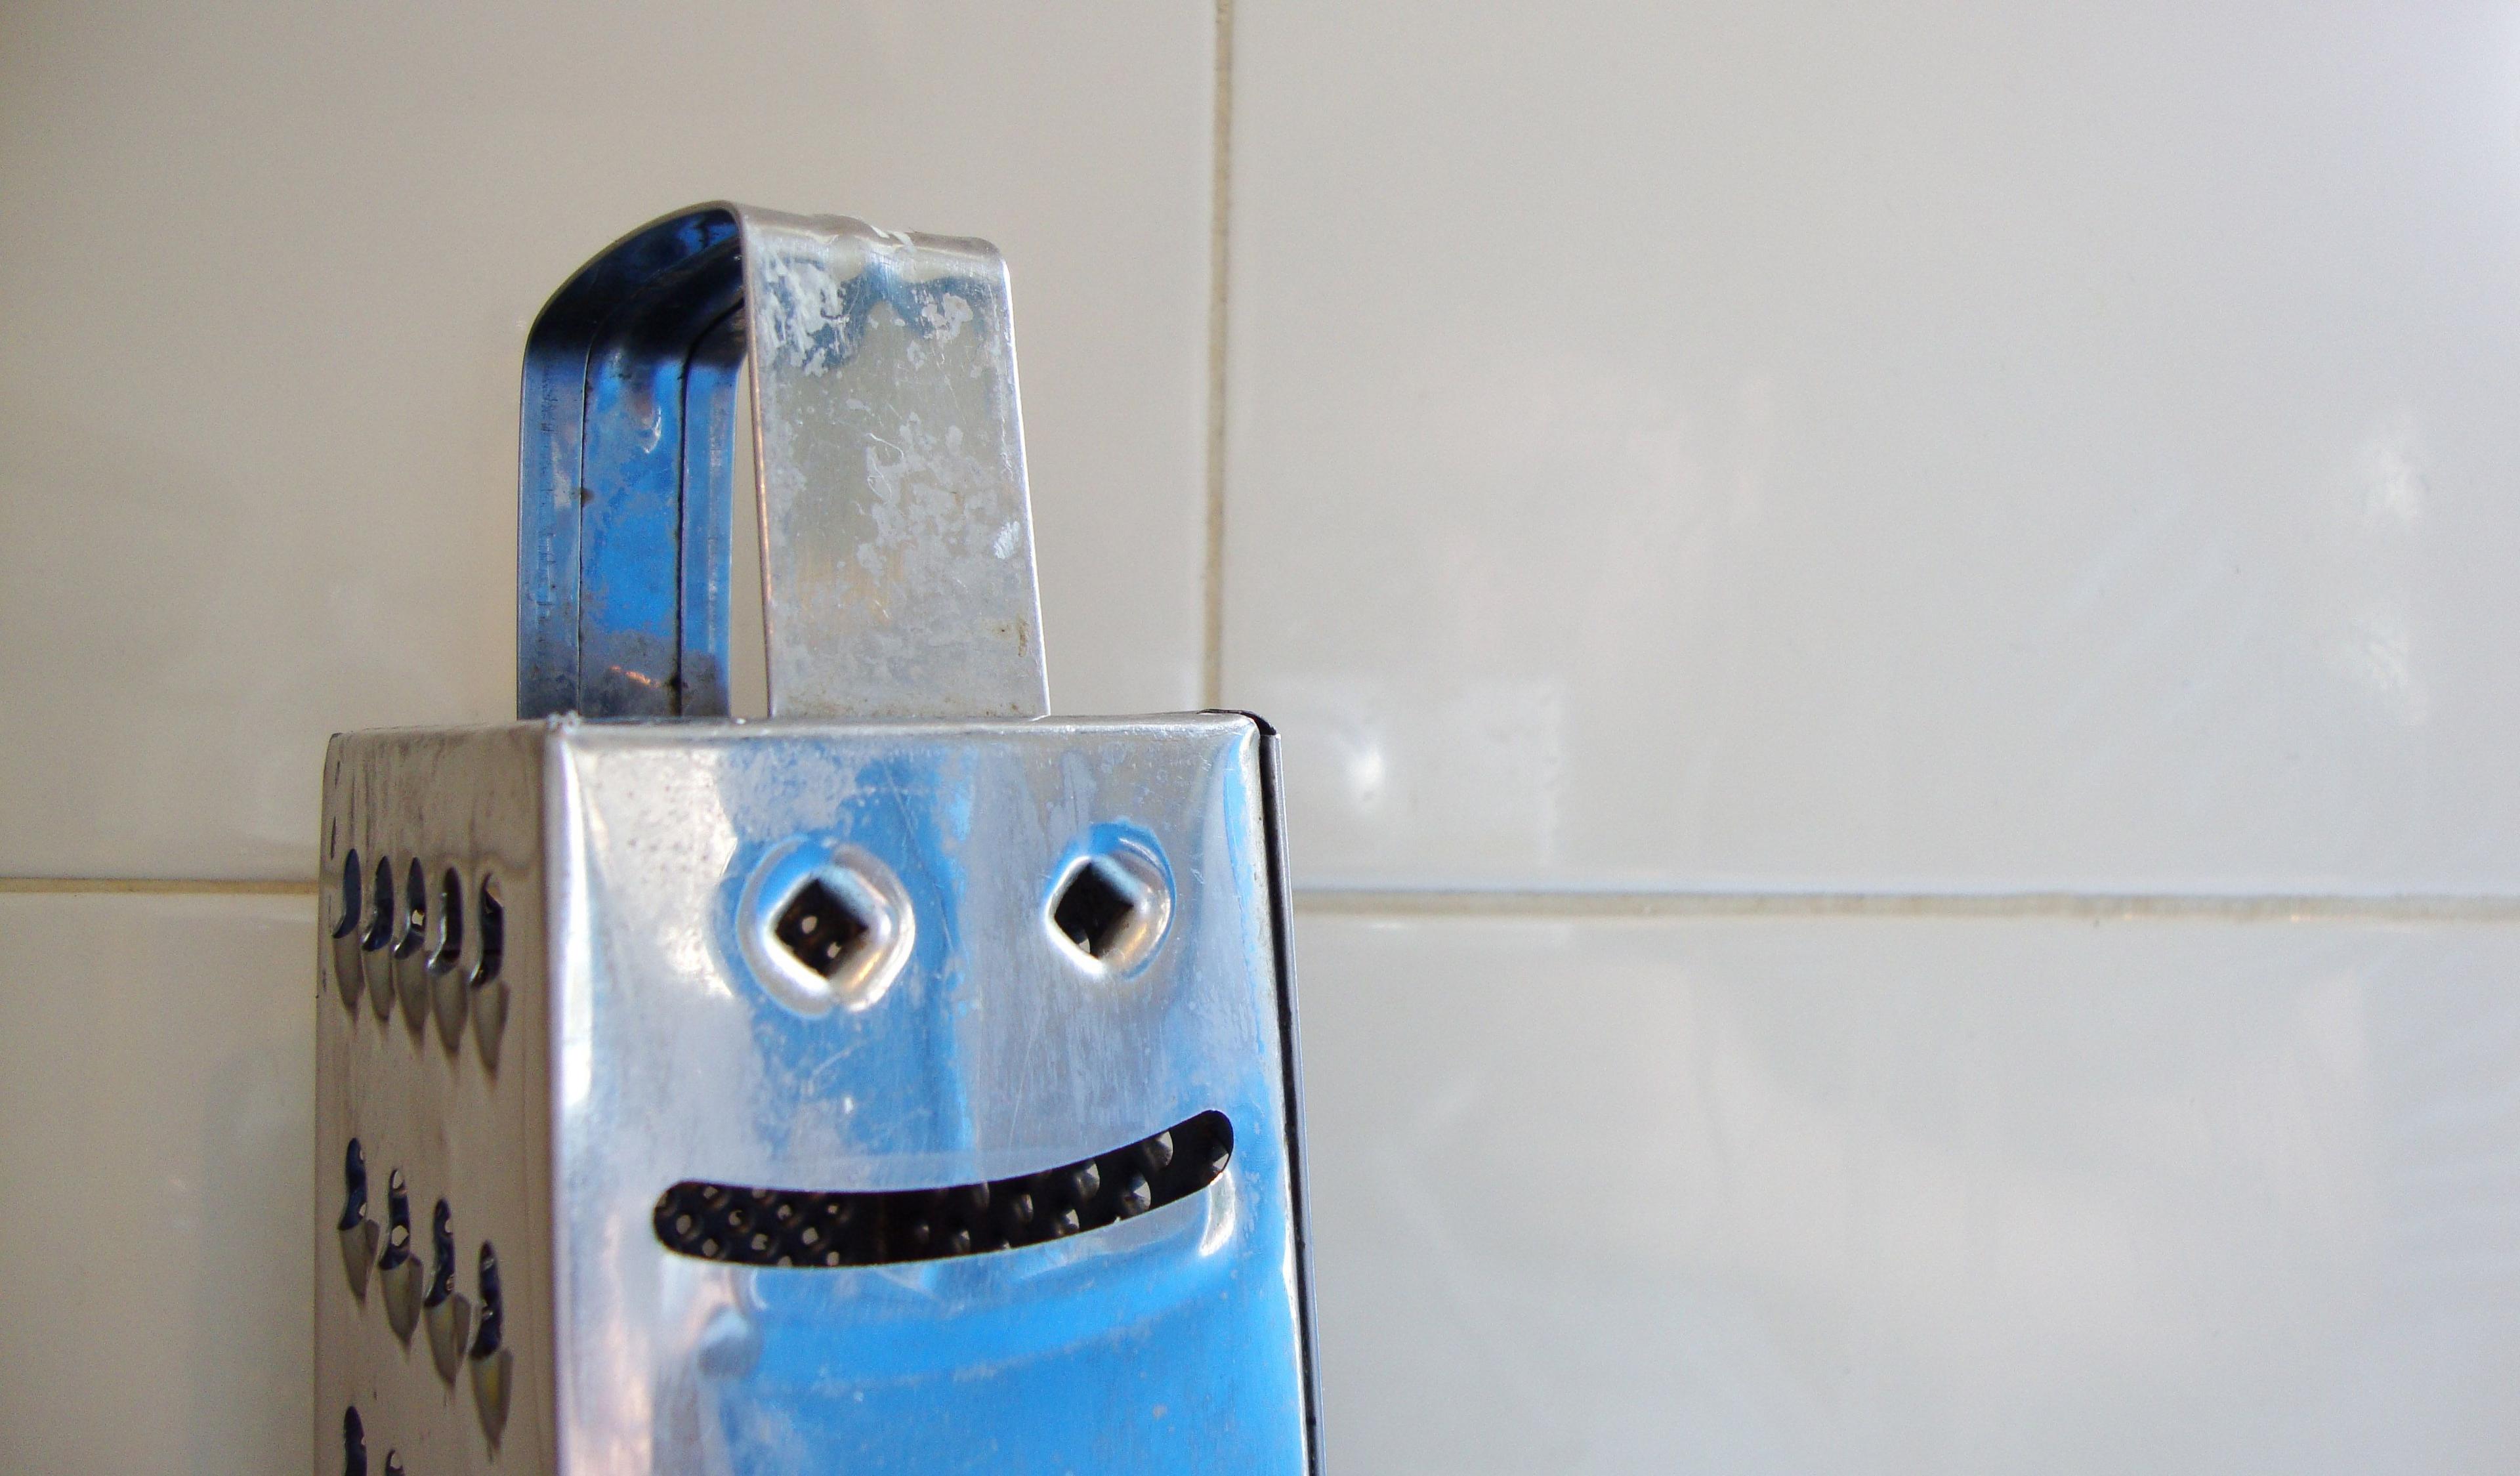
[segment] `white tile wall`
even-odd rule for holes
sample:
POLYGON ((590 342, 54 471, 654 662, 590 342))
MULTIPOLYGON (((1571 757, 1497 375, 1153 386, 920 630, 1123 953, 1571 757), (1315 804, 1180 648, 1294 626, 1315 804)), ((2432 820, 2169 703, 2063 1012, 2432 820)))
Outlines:
POLYGON ((0 1470, 78 1476, 161 1472, 251 1476, 307 1469, 310 1410, 314 898, 0 895, 0 1470))
POLYGON ((1013 266, 1054 697, 1068 712, 1190 706, 1203 686, 1215 66, 1230 40, 1221 695, 1282 724, 1290 766, 1329 1455, 1340 1471, 2466 1471, 2509 1466, 2520 1324, 2520 22, 2490 5, 1670 6, 794 4, 212 8, 31 3, 0 32, 0 1468, 72 1472, 296 1470, 306 1441, 307 897, 30 891, 24 877, 304 878, 320 748, 334 729, 499 718, 510 703, 516 356, 540 298, 604 240, 664 209, 718 195, 995 238, 1013 266), (2166 893, 2139 922, 2073 893, 2166 893), (1810 891, 1912 894, 1838 917, 1810 891), (2069 894, 2012 909, 1960 900, 1981 891, 2069 894))
POLYGON ((1285 726, 1307 874, 1316 881, 1934 889, 2476 890, 2520 880, 2520 33, 2502 4, 1886 5, 1574 2, 1519 6, 1266 4, 1239 10, 1235 50, 1227 691, 1285 726))
POLYGON ((1304 1014, 1328 1452, 1342 1470, 1370 1472, 2089 1473, 2507 1470, 2520 1415, 2520 928, 1843 919, 1599 923, 1312 917, 1303 932, 1304 1014))

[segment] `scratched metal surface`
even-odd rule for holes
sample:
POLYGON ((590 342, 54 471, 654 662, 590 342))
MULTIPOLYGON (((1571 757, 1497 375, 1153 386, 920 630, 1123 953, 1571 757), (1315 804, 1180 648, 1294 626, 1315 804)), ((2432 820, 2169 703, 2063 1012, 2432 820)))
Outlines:
POLYGON ((729 710, 729 539, 734 436, 752 436, 759 495, 770 709, 775 715, 893 719, 1042 716, 1048 707, 1007 266, 988 242, 883 230, 844 216, 804 217, 721 201, 675 212, 622 237, 572 276, 539 312, 526 345, 519 457, 518 714, 723 717, 729 710), (752 424, 736 425, 737 374, 752 384, 752 424))
POLYGON ((546 760, 543 724, 462 730, 395 730, 336 737, 326 766, 315 1034, 314 1244, 316 1470, 344 1471, 343 1412, 358 1409, 370 1472, 384 1472, 389 1453, 414 1476, 553 1471, 547 1032, 541 793, 546 760), (480 1306, 478 1247, 494 1244, 501 1270, 507 1411, 494 1444, 478 1409, 482 1399, 470 1350, 443 1375, 420 1320, 397 1327, 381 1260, 390 1175, 406 1177, 413 1252, 428 1276, 434 1204, 448 1202, 456 1245, 454 1289, 470 1312, 480 1306), (399 888, 416 859, 425 877, 418 948, 395 956, 410 919, 394 897, 387 946, 363 950, 359 937, 376 913, 373 868, 386 860, 399 888), (364 1273, 353 1273, 342 1247, 345 1144, 358 1139, 367 1170, 367 1220, 379 1229, 364 1273), (484 881, 496 887, 503 915, 498 961, 485 974, 478 898, 484 881), (428 967, 445 939, 447 910, 440 882, 453 870, 467 921, 442 972, 428 967), (342 870, 356 853, 361 893, 344 932, 342 870), (484 1003, 500 1001, 495 1068, 483 1047, 484 1003), (439 1007, 443 986, 462 991, 463 1011, 439 1007))
POLYGON ((559 729, 551 793, 555 1131, 561 1454, 566 1470, 607 1472, 1304 1471, 1310 1463, 1301 1279, 1261 734, 1247 718, 1205 717, 968 726, 589 724, 559 729), (1073 1239, 953 1260, 834 1271, 742 1267, 669 1255, 648 1229, 659 1191, 683 1179, 811 1189, 893 1189, 1003 1179, 1106 1151, 1211 1107, 1236 1124, 1229 1170, 1203 1193, 1073 1239), (901 975, 866 1007, 801 1013, 750 976, 738 940, 746 879, 801 829, 818 842, 861 846, 895 872, 917 915, 915 949, 901 975), (1058 944, 1045 916, 1051 888, 1075 851, 1117 827, 1163 859, 1177 892, 1168 933, 1134 973, 1097 976, 1058 944))

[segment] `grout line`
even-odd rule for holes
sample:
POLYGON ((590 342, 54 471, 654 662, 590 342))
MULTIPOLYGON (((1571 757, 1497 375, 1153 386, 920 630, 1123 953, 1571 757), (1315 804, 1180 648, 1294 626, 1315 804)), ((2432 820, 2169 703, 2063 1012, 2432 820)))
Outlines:
POLYGON ((314 894, 319 884, 314 880, 163 878, 146 877, 0 877, 0 894, 103 894, 289 896, 314 894))
POLYGON ((1401 918, 1447 917, 1512 919, 1801 918, 1888 918, 2111 920, 2185 920, 2241 922, 2441 922, 2504 923, 2520 921, 2520 895, 2359 895, 2115 894, 2067 892, 1952 893, 1616 891, 1297 887, 1296 910, 1313 915, 1401 918))
MULTIPOLYGON (((2520 923, 2520 896, 2493 894, 2279 894, 2018 892, 1999 893, 1395 888, 1315 885, 1295 888, 1295 907, 1306 915, 1360 917, 1539 920, 1702 918, 1864 918, 2112 920, 2185 920, 2236 922, 2520 923)), ((315 894, 318 880, 0 876, 0 895, 100 895, 296 896, 315 894)))
POLYGON ((1226 392, 1230 235, 1234 14, 1233 0, 1216 0, 1210 239, 1211 278, 1209 300, 1204 566, 1200 690, 1201 706, 1212 709, 1223 706, 1222 676, 1225 608, 1226 432, 1226 392))

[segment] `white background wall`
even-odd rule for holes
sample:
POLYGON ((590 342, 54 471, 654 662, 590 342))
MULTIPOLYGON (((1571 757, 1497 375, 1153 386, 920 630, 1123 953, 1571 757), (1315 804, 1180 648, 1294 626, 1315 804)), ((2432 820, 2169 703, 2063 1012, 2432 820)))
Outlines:
POLYGON ((529 316, 575 263, 634 223, 716 196, 995 239, 1013 267, 1054 703, 1066 712, 1253 706, 1288 735, 1329 1455, 1342 1472, 2510 1471, 2520 1443, 2520 9, 2508 3, 1833 4, 1830 0, 1330 5, 188 6, 15 0, 0 12, 0 1467, 40 1472, 274 1472, 307 1459, 312 866, 320 745, 334 730, 502 719, 511 699, 517 357, 529 316))

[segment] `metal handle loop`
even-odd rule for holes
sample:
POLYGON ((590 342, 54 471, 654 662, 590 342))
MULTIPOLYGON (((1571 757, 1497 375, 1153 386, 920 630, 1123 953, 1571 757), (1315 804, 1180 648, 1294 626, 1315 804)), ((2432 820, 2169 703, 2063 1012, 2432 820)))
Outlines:
POLYGON ((986 242, 883 232, 846 217, 801 218, 722 202, 676 212, 623 238, 574 274, 540 312, 526 339, 520 434, 518 714, 654 717, 725 715, 735 375, 750 374, 772 715, 831 717, 1037 717, 1048 710, 1006 267, 986 242))

